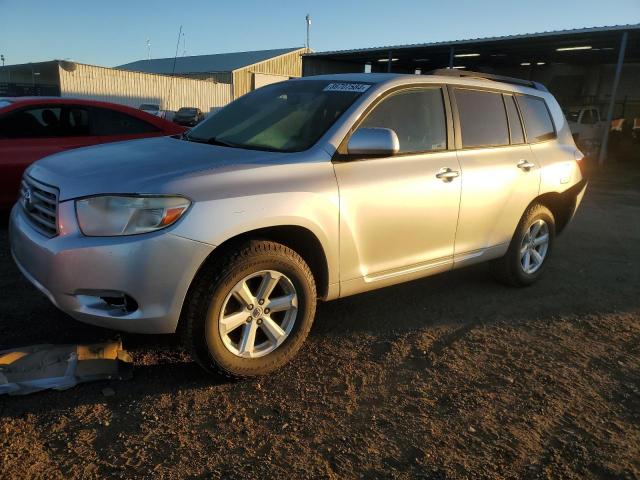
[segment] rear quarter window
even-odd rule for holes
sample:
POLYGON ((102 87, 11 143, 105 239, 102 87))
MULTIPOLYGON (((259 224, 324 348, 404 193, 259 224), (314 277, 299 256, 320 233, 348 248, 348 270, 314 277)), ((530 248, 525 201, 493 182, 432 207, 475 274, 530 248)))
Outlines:
POLYGON ((548 108, 544 99, 526 95, 516 97, 522 113, 525 127, 525 131, 529 142, 538 142, 556 138, 556 134, 553 122, 548 108))

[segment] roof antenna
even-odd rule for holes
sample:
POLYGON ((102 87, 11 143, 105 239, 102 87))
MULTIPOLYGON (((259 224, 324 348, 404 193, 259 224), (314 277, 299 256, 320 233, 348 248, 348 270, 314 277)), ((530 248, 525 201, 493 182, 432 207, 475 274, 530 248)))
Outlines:
MULTIPOLYGON (((180 42, 182 34, 182 25, 180 25, 178 36, 177 38, 176 49, 174 57, 171 76, 175 78, 175 73, 176 63, 180 42)), ((171 96, 173 88, 174 78, 170 79, 170 84, 169 91, 167 97, 167 104, 170 104, 171 96)), ((168 105, 166 105, 164 109, 168 109, 168 105)))
POLYGON ((187 53, 186 48, 186 33, 184 33, 182 34, 183 46, 183 50, 182 55, 183 57, 186 56, 187 53))
POLYGON ((306 48, 310 50, 310 32, 311 22, 311 18, 309 14, 307 14, 305 18, 306 22, 306 48))
POLYGON ((146 40, 147 54, 147 60, 151 60, 151 44, 150 39, 148 39, 146 40))

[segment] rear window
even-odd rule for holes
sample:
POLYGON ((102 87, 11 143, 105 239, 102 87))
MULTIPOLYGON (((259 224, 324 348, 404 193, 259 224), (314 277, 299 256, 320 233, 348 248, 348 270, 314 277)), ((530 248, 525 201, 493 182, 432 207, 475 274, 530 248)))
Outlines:
POLYGON ((572 122, 578 122, 580 114, 580 110, 564 110, 565 118, 566 116, 567 121, 572 122))
POLYGON ((556 137, 554 126, 548 109, 544 100, 540 98, 531 96, 518 96, 517 99, 524 121, 526 134, 529 142, 538 142, 552 139, 556 137))
POLYGON ((583 124, 587 124, 592 125, 590 124, 595 124, 597 120, 596 115, 594 110, 586 110, 583 114, 581 122, 583 124))
POLYGON ((459 116, 463 148, 505 145, 509 145, 509 132, 504 103, 500 93, 475 90, 455 89, 455 98, 459 116))

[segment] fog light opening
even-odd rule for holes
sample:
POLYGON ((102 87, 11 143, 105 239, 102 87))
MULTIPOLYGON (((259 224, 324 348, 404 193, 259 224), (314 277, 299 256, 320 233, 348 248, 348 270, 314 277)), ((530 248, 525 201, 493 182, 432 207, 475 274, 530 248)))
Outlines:
POLYGON ((119 309, 127 313, 132 313, 138 309, 138 304, 133 298, 125 294, 115 296, 101 296, 100 298, 111 308, 115 309, 119 309))

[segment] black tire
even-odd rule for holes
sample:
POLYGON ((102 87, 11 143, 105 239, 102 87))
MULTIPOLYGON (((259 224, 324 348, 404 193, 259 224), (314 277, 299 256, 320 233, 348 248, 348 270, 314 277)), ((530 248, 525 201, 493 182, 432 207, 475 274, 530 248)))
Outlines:
POLYGON ((543 274, 553 249, 555 238, 555 222, 553 214, 548 208, 541 204, 536 203, 529 206, 523 215, 518 225, 510 243, 507 253, 502 257, 492 262, 492 272, 495 278, 501 282, 509 285, 521 287, 527 286, 533 284, 543 274), (526 273, 522 267, 521 260, 520 250, 523 239, 529 228, 535 221, 540 219, 547 223, 549 234, 549 239, 547 251, 541 266, 534 273, 526 273))
POLYGON ((194 281, 183 312, 183 342, 195 361, 207 371, 233 378, 241 378, 265 375, 279 368, 291 360, 299 350, 308 335, 314 319, 316 306, 316 289, 313 275, 305 261, 293 250, 281 244, 269 241, 250 241, 238 246, 205 265, 194 281), (225 345, 218 330, 219 316, 225 299, 233 287, 246 276, 264 270, 275 270, 285 275, 294 286, 298 299, 298 308, 294 324, 291 331, 282 344, 270 353, 258 358, 242 358, 231 352, 225 345))

